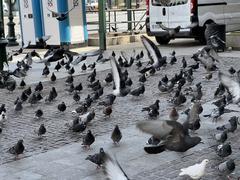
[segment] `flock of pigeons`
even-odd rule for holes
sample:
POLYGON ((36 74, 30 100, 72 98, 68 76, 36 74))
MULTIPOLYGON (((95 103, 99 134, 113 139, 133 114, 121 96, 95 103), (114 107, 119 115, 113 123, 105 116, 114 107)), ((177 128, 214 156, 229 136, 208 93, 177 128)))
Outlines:
MULTIPOLYGON (((121 52, 121 56, 117 57, 114 50, 109 58, 105 58, 102 51, 96 51, 88 53, 80 54, 65 49, 61 47, 56 49, 50 48, 42 58, 35 50, 26 54, 25 58, 21 61, 17 62, 17 68, 13 71, 2 71, 0 75, 0 88, 5 88, 12 92, 16 89, 17 84, 12 76, 19 78, 24 78, 31 67, 32 63, 44 63, 45 66, 42 72, 42 76, 50 76, 50 81, 55 82, 57 78, 54 72, 50 72, 49 67, 53 61, 57 63, 54 69, 58 72, 61 68, 65 68, 68 74, 65 83, 68 88, 67 92, 72 95, 73 101, 80 104, 72 113, 77 114, 76 118, 66 124, 71 131, 83 133, 95 117, 95 109, 91 108, 93 103, 98 102, 99 105, 104 107, 103 114, 107 116, 111 115, 115 100, 129 96, 139 97, 145 93, 145 82, 151 80, 151 76, 155 75, 169 64, 173 66, 180 62, 182 67, 171 79, 166 75, 159 81, 158 86, 160 93, 171 94, 175 95, 168 101, 174 105, 167 120, 156 120, 159 116, 159 106, 160 100, 157 99, 154 103, 142 109, 142 113, 147 112, 150 120, 143 121, 136 124, 137 128, 144 132, 152 135, 144 149, 148 154, 156 154, 165 151, 185 152, 186 151, 202 142, 201 136, 192 136, 189 130, 195 132, 201 128, 200 114, 204 111, 201 103, 201 99, 203 95, 201 82, 193 86, 194 74, 201 65, 206 69, 206 79, 210 81, 213 73, 218 73, 220 82, 214 95, 218 99, 213 103, 216 107, 212 113, 203 116, 210 117, 215 121, 225 113, 230 113, 235 111, 224 108, 231 103, 239 103, 240 99, 240 72, 231 67, 228 73, 222 73, 218 66, 219 58, 215 50, 206 46, 193 55, 194 64, 188 65, 184 57, 181 62, 176 58, 176 54, 173 50, 169 63, 166 56, 162 56, 157 46, 151 40, 144 36, 140 36, 147 53, 149 60, 147 64, 142 62, 144 55, 143 51, 130 57, 125 52, 121 52), (74 85, 74 75, 75 71, 74 66, 85 60, 91 56, 98 56, 95 62, 87 66, 84 62, 81 67, 82 71, 90 70, 87 80, 89 83, 87 88, 92 89, 93 93, 80 102, 80 92, 84 89, 81 83, 74 85), (112 73, 108 73, 103 81, 97 80, 96 63, 110 62, 112 69, 112 73), (188 97, 191 97, 192 106, 182 113, 187 115, 187 120, 183 123, 178 122, 179 114, 176 108, 186 103, 188 97), (128 68, 134 65, 136 66, 140 75, 139 81, 140 85, 136 88, 131 88, 133 82, 128 72, 128 68), (113 84, 113 92, 103 97, 104 91, 104 87, 113 84)), ((34 105, 41 101, 49 104, 53 103, 58 96, 57 90, 53 87, 47 95, 43 98, 43 85, 40 81, 34 88, 26 87, 26 83, 22 79, 18 86, 23 89, 21 95, 13 102, 15 111, 22 111, 24 104, 34 105)), ((117 160, 113 158, 101 148, 99 153, 88 156, 86 159, 94 163, 99 167, 103 167, 109 178, 114 179, 124 180, 129 178, 123 170, 117 160)), ((229 157, 232 153, 231 144, 226 142, 228 138, 228 134, 236 131, 238 123, 238 117, 233 116, 227 124, 215 128, 220 132, 214 135, 214 137, 217 143, 216 150, 217 155, 222 158, 229 157)), ((200 179, 205 173, 205 167, 210 160, 206 159, 199 163, 181 170, 180 176, 185 175, 189 176, 193 179, 200 179)), ((219 164, 218 171, 227 176, 235 170, 235 162, 231 158, 219 164)), ((22 138, 16 144, 9 149, 9 153, 14 154, 18 159, 18 155, 23 153, 25 149, 22 138)), ((86 149, 90 149, 90 147, 95 141, 95 137, 89 129, 83 139, 82 145, 86 149)), ((0 134, 4 129, 4 124, 7 119, 7 110, 4 103, 0 108, 0 134)), ((112 131, 111 138, 115 144, 119 144, 122 138, 122 134, 117 124, 112 131)), ((48 131, 42 123, 39 128, 35 131, 40 138, 48 131)), ((63 113, 68 109, 64 101, 57 105, 58 112, 63 113)), ((35 113, 36 118, 42 118, 44 112, 39 108, 35 113)), ((13 52, 12 56, 16 56, 22 53, 25 47, 13 52)))

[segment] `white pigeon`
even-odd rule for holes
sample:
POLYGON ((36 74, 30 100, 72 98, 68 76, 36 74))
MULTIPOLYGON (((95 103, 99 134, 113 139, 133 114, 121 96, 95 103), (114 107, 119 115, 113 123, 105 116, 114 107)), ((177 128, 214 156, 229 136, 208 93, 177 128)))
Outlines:
POLYGON ((129 180, 129 179, 126 174, 121 167, 117 160, 113 160, 108 154, 106 154, 104 166, 104 170, 107 175, 109 180, 129 180))
POLYGON ((201 163, 190 166, 186 168, 181 169, 181 174, 180 172, 179 176, 187 175, 191 177, 191 178, 195 180, 196 178, 196 180, 201 178, 205 173, 205 169, 207 164, 209 161, 208 159, 204 159, 201 163))

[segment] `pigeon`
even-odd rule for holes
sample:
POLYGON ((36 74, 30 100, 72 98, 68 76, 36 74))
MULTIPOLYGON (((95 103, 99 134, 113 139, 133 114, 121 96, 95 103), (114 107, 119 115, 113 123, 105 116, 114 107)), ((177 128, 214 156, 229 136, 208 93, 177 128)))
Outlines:
POLYGON ((43 68, 42 76, 48 77, 47 76, 49 75, 50 71, 48 67, 49 66, 45 66, 44 70, 43 68))
POLYGON ((16 111, 21 111, 23 109, 22 102, 19 100, 15 106, 14 109, 16 111))
POLYGON ((73 132, 83 132, 86 128, 87 126, 85 122, 83 122, 79 123, 73 124, 72 129, 73 132))
POLYGON ((51 82, 55 82, 56 81, 56 77, 54 73, 53 72, 50 78, 51 82))
POLYGON ((122 134, 117 124, 112 132, 111 136, 111 140, 112 139, 114 144, 118 144, 120 141, 122 137, 122 134))
POLYGON ((65 66, 65 68, 68 72, 68 74, 72 75, 73 74, 69 73, 70 68, 71 68, 69 61, 65 66))
POLYGON ((47 8, 54 16, 52 17, 54 17, 59 21, 63 21, 67 19, 70 12, 75 9, 75 7, 74 5, 71 9, 65 12, 55 12, 51 10, 48 8, 47 8))
POLYGON ((74 113, 83 114, 87 112, 88 108, 88 107, 84 102, 82 105, 78 107, 73 111, 71 112, 74 113))
POLYGON ((103 110, 103 114, 106 116, 109 116, 109 118, 112 113, 112 108, 113 107, 109 106, 107 107, 103 110))
POLYGON ((146 80, 146 75, 144 74, 139 78, 139 82, 143 83, 146 82, 147 78, 146 80))
POLYGON ((87 68, 85 63, 83 63, 83 65, 81 67, 82 71, 86 71, 87 68))
POLYGON ((30 96, 32 92, 31 87, 28 87, 27 89, 23 91, 26 95, 30 96))
POLYGON ((159 110, 159 106, 160 100, 156 100, 155 103, 147 107, 142 108, 142 111, 151 111, 149 110, 154 109, 159 110))
POLYGON ((76 86, 75 86, 74 90, 78 92, 82 91, 83 90, 82 83, 80 83, 76 86))
POLYGON ((36 85, 35 90, 36 91, 42 91, 43 90, 43 86, 41 81, 36 85))
POLYGON ((28 99, 28 103, 30 103, 32 105, 37 103, 38 101, 37 97, 35 93, 34 93, 30 95, 28 99))
POLYGON ((68 70, 68 74, 73 75, 75 72, 75 70, 73 66, 72 68, 68 70))
POLYGON ((232 154, 232 149, 230 143, 226 143, 228 144, 221 144, 217 146, 217 150, 216 151, 218 156, 224 158, 232 154))
POLYGON ((179 176, 183 176, 185 175, 189 176, 193 179, 197 179, 196 180, 201 178, 203 175, 204 177, 206 166, 209 161, 208 159, 204 159, 201 163, 190 166, 186 168, 181 169, 181 171, 179 175, 179 176))
POLYGON ((170 112, 169 117, 169 119, 173 121, 177 121, 179 117, 179 115, 175 107, 174 106, 170 112))
POLYGON ((8 83, 6 87, 8 88, 6 89, 10 91, 8 92, 13 92, 16 88, 16 82, 14 81, 10 83, 8 83))
POLYGON ((213 104, 218 107, 225 106, 227 104, 226 97, 227 96, 223 95, 222 98, 221 98, 218 100, 212 103, 213 104))
POLYGON ((24 80, 22 79, 19 85, 19 87, 23 89, 24 87, 25 89, 26 84, 24 80))
POLYGON ((35 111, 35 117, 37 118, 41 118, 43 115, 43 111, 41 109, 37 109, 39 110, 35 111))
POLYGON ((93 144, 95 140, 95 138, 91 131, 89 129, 87 133, 83 138, 83 142, 82 145, 87 148, 90 149, 91 144, 93 144))
POLYGON ((61 68, 61 66, 59 62, 57 62, 56 66, 53 68, 57 71, 59 71, 61 68))
POLYGON ((2 128, 0 126, 0 135, 2 132, 2 128))
POLYGON ((51 90, 49 94, 45 99, 45 102, 48 103, 52 102, 57 96, 57 94, 55 94, 55 92, 51 90))
POLYGON ((240 86, 239 81, 232 79, 231 77, 220 72, 219 74, 219 78, 221 82, 224 86, 228 88, 229 91, 233 97, 233 102, 237 104, 240 100, 240 86))
POLYGON ((92 110, 80 118, 87 124, 89 123, 94 119, 95 115, 95 111, 93 108, 92 110))
POLYGON ((228 138, 227 131, 223 131, 223 132, 218 133, 214 135, 214 138, 217 142, 224 143, 227 139, 228 138))
POLYGON ((107 174, 109 180, 130 180, 127 175, 122 168, 117 160, 113 160, 108 154, 105 154, 104 161, 104 165, 103 163, 104 169, 105 174, 107 174))
POLYGON ((187 66, 187 63, 185 57, 183 57, 182 60, 182 67, 184 70, 187 66))
POLYGON ((57 107, 60 112, 64 112, 66 109, 67 108, 64 102, 62 102, 62 103, 57 106, 59 107, 57 107))
POLYGON ((138 96, 142 94, 144 94, 145 90, 145 86, 142 84, 141 86, 131 91, 130 94, 134 96, 138 96))
POLYGON ((2 113, 2 112, 6 113, 6 109, 5 104, 2 104, 0 107, 0 113, 2 113))
POLYGON ((114 102, 116 98, 116 96, 112 94, 109 94, 105 96, 103 100, 104 101, 99 102, 99 105, 102 105, 106 107, 113 105, 114 102))
POLYGON ((137 61, 136 65, 138 69, 139 68, 142 67, 142 62, 141 61, 137 61))
POLYGON ((0 115, 0 125, 2 125, 5 121, 6 123, 7 117, 6 115, 5 112, 1 112, 0 115))
POLYGON ((70 87, 65 90, 70 94, 72 94, 73 93, 75 88, 73 82, 71 85, 70 83, 70 87))
POLYGON ((25 148, 23 144, 23 140, 18 140, 17 144, 12 147, 8 150, 8 152, 15 155, 17 160, 18 156, 18 155, 23 153, 25 148))
MULTIPOLYGON (((225 88, 223 84, 221 82, 218 87, 214 93, 214 97, 221 97, 225 92, 225 88)), ((229 91, 229 93, 230 93, 230 92, 229 91)))
POLYGON ((97 153, 93 155, 90 155, 85 159, 90 161, 97 165, 97 168, 100 168, 104 163, 105 156, 105 152, 104 152, 103 148, 100 148, 100 149, 99 153, 97 153))
POLYGON ((113 90, 113 94, 117 96, 126 96, 130 91, 130 89, 126 87, 125 82, 124 80, 123 82, 123 73, 122 73, 120 68, 114 57, 110 57, 110 59, 112 70, 113 78, 114 80, 115 90, 113 90))
POLYGON ((42 134, 43 136, 46 132, 46 129, 44 125, 45 124, 41 124, 39 128, 37 128, 39 129, 34 132, 37 133, 38 136, 42 137, 42 134))
POLYGON ((235 170, 235 165, 236 167, 234 160, 232 159, 230 159, 226 161, 221 163, 221 164, 218 165, 218 168, 219 172, 225 175, 227 175, 231 173, 235 170))
POLYGON ((132 86, 133 82, 132 82, 131 78, 129 78, 125 81, 125 85, 128 86, 132 86))
POLYGON ((148 145, 157 145, 161 142, 160 141, 159 139, 154 137, 155 136, 153 136, 149 138, 147 142, 148 145))
POLYGON ((176 121, 143 121, 138 123, 137 124, 137 128, 146 133, 148 133, 152 135, 156 138, 160 140, 164 140, 162 144, 161 142, 160 145, 152 147, 145 147, 144 150, 148 153, 156 153, 156 151, 154 150, 158 149, 161 151, 157 152, 158 153, 160 153, 166 150, 174 151, 179 152, 184 152, 200 143, 201 142, 201 138, 196 136, 197 137, 193 137, 189 136, 187 128, 183 125, 176 121))
POLYGON ((238 119, 236 116, 234 116, 229 119, 229 123, 218 127, 215 129, 223 131, 232 132, 232 133, 237 129, 238 119))
POLYGON ((95 62, 91 64, 89 64, 87 68, 91 70, 95 69, 96 63, 95 62))
POLYGON ((73 96, 73 100, 78 103, 80 101, 80 97, 76 91, 73 96))
POLYGON ((231 66, 229 70, 227 71, 232 75, 234 75, 236 72, 236 70, 231 66))
POLYGON ((69 85, 72 84, 74 80, 72 75, 68 76, 65 82, 68 86, 69 85))
POLYGON ((112 73, 108 73, 105 79, 104 80, 105 83, 107 84, 112 82, 113 81, 113 77, 112 73))

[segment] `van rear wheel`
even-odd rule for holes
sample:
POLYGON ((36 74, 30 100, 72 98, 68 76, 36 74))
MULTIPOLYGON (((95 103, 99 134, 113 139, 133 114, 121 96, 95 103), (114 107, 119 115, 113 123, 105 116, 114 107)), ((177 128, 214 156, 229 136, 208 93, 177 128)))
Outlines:
POLYGON ((172 39, 166 36, 155 36, 156 41, 161 45, 167 45, 170 41, 172 39))

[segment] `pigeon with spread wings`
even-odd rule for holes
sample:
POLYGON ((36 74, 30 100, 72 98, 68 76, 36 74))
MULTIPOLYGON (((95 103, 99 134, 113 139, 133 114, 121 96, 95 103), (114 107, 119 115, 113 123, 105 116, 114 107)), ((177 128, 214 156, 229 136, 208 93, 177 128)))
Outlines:
POLYGON ((115 158, 115 160, 111 158, 108 154, 105 154, 105 156, 104 171, 107 175, 109 180, 129 180, 128 176, 127 175, 122 168, 119 163, 115 158))
POLYGON ((110 62, 111 62, 113 78, 115 86, 115 90, 113 90, 113 94, 117 96, 126 96, 130 91, 130 89, 126 87, 125 83, 126 82, 121 79, 123 79, 122 77, 122 73, 120 68, 117 62, 116 61, 115 57, 110 57, 110 62))
POLYGON ((64 12, 57 12, 53 11, 48 8, 47 9, 51 12, 53 13, 54 17, 57 17, 55 18, 59 21, 63 21, 67 19, 68 18, 68 14, 74 9, 75 9, 75 6, 73 7, 68 11, 64 12))

